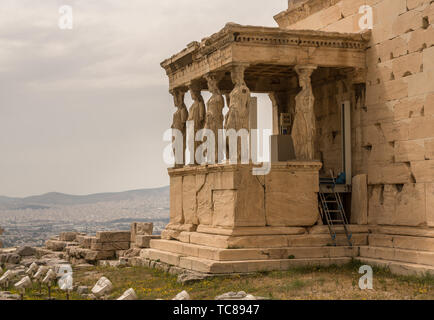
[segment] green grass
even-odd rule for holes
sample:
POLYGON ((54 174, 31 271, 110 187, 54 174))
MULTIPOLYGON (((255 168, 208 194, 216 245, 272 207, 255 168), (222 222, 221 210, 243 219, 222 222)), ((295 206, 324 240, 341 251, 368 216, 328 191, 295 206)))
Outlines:
MULTIPOLYGON (((230 291, 244 291, 250 294, 270 299, 287 300, 310 299, 358 299, 362 300, 375 299, 434 299, 434 276, 413 277, 393 276, 386 268, 374 268, 374 290, 360 290, 358 286, 359 279, 362 275, 358 273, 361 263, 354 261, 344 266, 312 267, 293 268, 287 271, 265 271, 247 275, 236 275, 211 278, 190 284, 183 285, 177 282, 177 276, 168 274, 158 270, 141 267, 130 267, 120 268, 98 267, 74 271, 74 285, 85 285, 91 288, 101 276, 105 276, 112 281, 114 288, 109 298, 116 299, 127 289, 133 288, 140 299, 146 300, 165 299, 171 299, 181 291, 186 290, 194 300, 212 300, 217 296, 230 291)), ((37 296, 38 288, 35 284, 33 289, 26 292, 25 299, 45 299, 47 295, 47 289, 43 287, 42 296, 37 296)), ((54 287, 52 291, 52 298, 66 300, 65 293, 54 287)), ((84 299, 72 292, 70 298, 76 300, 84 299)))

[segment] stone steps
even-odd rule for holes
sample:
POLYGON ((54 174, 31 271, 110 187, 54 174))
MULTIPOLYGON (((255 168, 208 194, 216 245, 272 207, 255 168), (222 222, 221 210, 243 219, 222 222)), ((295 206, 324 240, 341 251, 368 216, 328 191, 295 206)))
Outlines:
POLYGON ((434 238, 427 237, 409 236, 396 235, 380 234, 370 234, 368 238, 370 246, 377 247, 383 247, 399 249, 412 250, 423 251, 434 252, 434 238))
POLYGON ((331 258, 318 258, 296 259, 285 259, 234 261, 218 261, 188 256, 184 256, 180 254, 154 249, 144 249, 141 253, 141 258, 165 263, 177 267, 198 272, 214 274, 247 273, 265 271, 284 271, 295 267, 314 266, 343 265, 350 262, 351 258, 347 257, 331 258))
POLYGON ((423 276, 427 274, 434 275, 434 267, 425 265, 411 263, 407 263, 387 260, 369 258, 363 257, 355 258, 363 263, 368 265, 373 266, 388 268, 393 274, 407 276, 423 276))
MULTIPOLYGON (((333 242, 330 235, 328 233, 293 235, 272 235, 250 236, 226 236, 192 232, 181 232, 175 237, 163 237, 164 239, 169 240, 169 238, 177 240, 184 243, 188 243, 210 247, 225 249, 256 248, 275 248, 298 247, 322 247, 331 246, 333 242)), ((368 245, 368 233, 354 233, 352 239, 354 246, 368 245)), ((344 234, 338 234, 337 239, 338 246, 347 246, 348 242, 344 234)))
POLYGON ((399 249, 383 247, 364 246, 360 248, 360 257, 367 258, 385 260, 415 264, 424 265, 434 267, 434 252, 421 251, 413 250, 399 249))
POLYGON ((188 256, 218 261, 234 261, 257 260, 289 259, 288 257, 297 259, 314 258, 328 258, 351 257, 358 256, 358 247, 295 247, 273 248, 260 248, 238 249, 225 249, 209 247, 170 240, 151 240, 151 248, 162 251, 188 256))

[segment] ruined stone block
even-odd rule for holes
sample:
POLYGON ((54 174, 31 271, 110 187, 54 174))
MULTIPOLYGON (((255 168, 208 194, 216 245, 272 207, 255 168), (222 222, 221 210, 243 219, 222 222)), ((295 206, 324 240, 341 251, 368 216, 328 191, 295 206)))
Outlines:
POLYGON ((129 242, 131 238, 131 232, 129 231, 102 231, 96 233, 96 239, 100 242, 129 242))
POLYGON ((91 250, 102 251, 107 251, 128 250, 130 247, 130 243, 129 241, 123 242, 119 241, 115 242, 100 242, 96 239, 93 239, 91 243, 91 250))
POLYGON ((147 223, 139 222, 141 223, 136 222, 131 224, 131 237, 130 241, 133 243, 136 241, 136 237, 139 235, 152 235, 153 231, 153 223, 147 223))
POLYGON ((135 246, 138 248, 149 248, 150 246, 150 242, 152 239, 156 239, 160 238, 159 236, 145 235, 140 235, 136 236, 135 246))
POLYGON ((49 250, 54 251, 58 251, 56 252, 62 251, 66 248, 67 244, 65 241, 51 240, 47 240, 45 243, 45 247, 49 250))
POLYGON ((76 241, 76 237, 80 234, 77 232, 62 232, 61 234, 60 232, 59 239, 61 241, 76 241))

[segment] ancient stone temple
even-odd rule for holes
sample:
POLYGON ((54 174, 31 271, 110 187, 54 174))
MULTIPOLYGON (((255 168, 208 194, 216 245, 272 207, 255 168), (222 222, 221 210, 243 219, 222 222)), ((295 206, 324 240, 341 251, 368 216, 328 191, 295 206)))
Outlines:
POLYGON ((240 162, 243 151, 239 143, 235 153, 237 162, 230 162, 228 148, 205 157, 216 161, 187 163, 182 151, 180 158, 184 161, 169 170, 171 199, 170 222, 160 240, 151 240, 151 248, 143 251, 146 258, 191 270, 209 273, 229 273, 287 269, 293 266, 343 264, 355 257, 369 264, 388 266, 397 273, 434 272, 434 63, 434 3, 428 0, 290 0, 288 9, 276 15, 277 27, 247 26, 229 23, 221 30, 199 42, 192 42, 183 50, 161 63, 169 78, 169 86, 177 108, 172 128, 178 128, 194 155, 202 142, 187 142, 187 122, 194 123, 193 136, 205 128, 215 133, 215 140, 227 140, 216 132, 222 129, 251 130, 256 128, 255 116, 258 107, 252 94, 267 93, 272 103, 273 128, 270 169, 262 174, 256 174, 257 165, 252 162, 240 162), (187 109, 182 99, 189 90, 194 104, 187 109), (205 90, 211 93, 210 101, 204 101, 202 94, 205 90), (225 116, 222 111, 225 105, 230 109, 225 116))

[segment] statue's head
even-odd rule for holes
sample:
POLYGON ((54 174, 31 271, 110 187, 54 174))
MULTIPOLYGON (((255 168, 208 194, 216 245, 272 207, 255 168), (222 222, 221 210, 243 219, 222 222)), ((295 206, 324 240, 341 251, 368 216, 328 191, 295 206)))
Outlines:
POLYGON ((234 86, 241 85, 245 85, 244 75, 245 69, 246 67, 242 65, 237 65, 233 66, 231 74, 232 82, 236 85, 234 86))
POLYGON ((308 87, 308 78, 305 76, 300 76, 299 79, 299 86, 304 89, 308 87))
POLYGON ((201 89, 197 82, 192 82, 189 87, 190 93, 192 100, 197 101, 199 101, 201 98, 201 89))
POLYGON ((219 83, 221 79, 221 76, 215 73, 210 73, 206 75, 205 76, 206 81, 207 79, 208 89, 212 94, 220 94, 220 90, 218 86, 219 83))
POLYGON ((173 95, 174 103, 175 107, 179 108, 183 106, 184 102, 184 100, 185 92, 179 89, 174 89, 169 92, 173 95))

